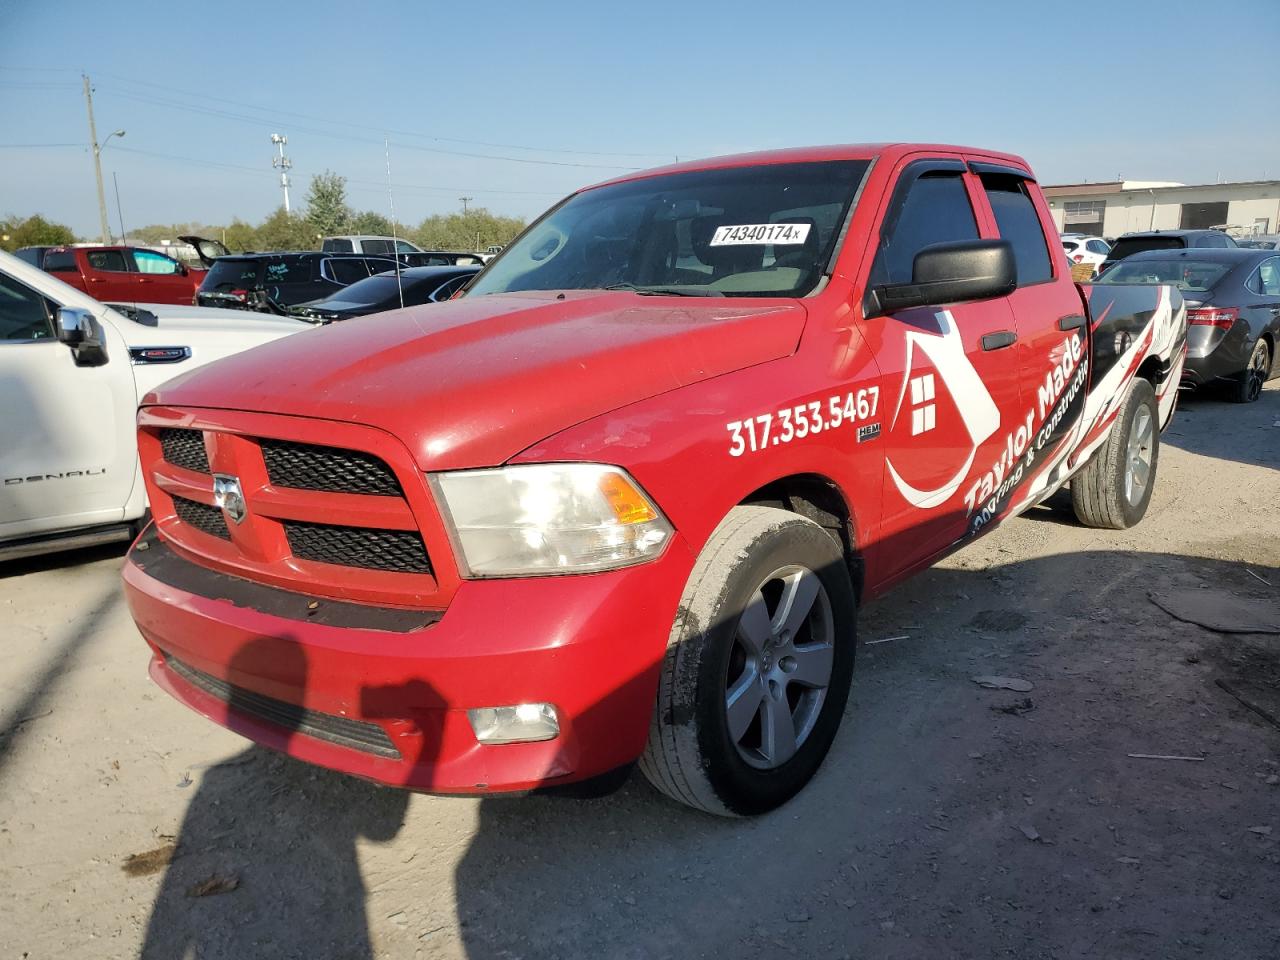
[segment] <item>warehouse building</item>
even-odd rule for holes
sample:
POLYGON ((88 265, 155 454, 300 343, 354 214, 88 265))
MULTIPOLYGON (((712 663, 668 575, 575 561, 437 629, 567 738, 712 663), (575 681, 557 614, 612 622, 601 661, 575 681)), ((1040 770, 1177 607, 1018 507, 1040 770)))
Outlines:
POLYGON ((1280 233, 1280 180, 1263 180, 1246 182, 1192 185, 1163 181, 1121 181, 1045 186, 1043 190, 1059 231, 1117 237, 1128 232, 1167 229, 1222 229, 1234 236, 1280 233))

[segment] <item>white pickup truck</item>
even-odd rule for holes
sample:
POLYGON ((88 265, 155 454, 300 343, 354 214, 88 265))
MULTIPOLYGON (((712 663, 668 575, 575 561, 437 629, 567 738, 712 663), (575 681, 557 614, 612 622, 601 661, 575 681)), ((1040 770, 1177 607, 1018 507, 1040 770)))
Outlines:
POLYGON ((0 560, 130 538, 140 528, 148 503, 138 464, 135 419, 139 399, 162 382, 208 362, 311 327, 297 320, 242 311, 155 304, 111 308, 24 261, 0 251, 0 429, 0 560))

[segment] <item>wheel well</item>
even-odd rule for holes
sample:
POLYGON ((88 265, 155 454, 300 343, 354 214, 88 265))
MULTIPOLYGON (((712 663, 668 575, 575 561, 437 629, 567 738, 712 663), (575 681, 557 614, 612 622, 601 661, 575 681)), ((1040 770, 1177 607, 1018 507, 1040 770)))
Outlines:
POLYGON ((1165 365, 1158 355, 1152 355, 1146 359, 1138 369, 1136 376, 1149 381, 1154 387, 1158 387, 1168 375, 1165 365))
POLYGON ((813 473, 780 478, 754 491, 742 500, 740 505, 767 506, 790 511, 813 521, 823 528, 839 545, 845 557, 857 599, 861 600, 864 576, 864 564, 857 547, 857 533, 848 504, 836 484, 824 477, 813 473))

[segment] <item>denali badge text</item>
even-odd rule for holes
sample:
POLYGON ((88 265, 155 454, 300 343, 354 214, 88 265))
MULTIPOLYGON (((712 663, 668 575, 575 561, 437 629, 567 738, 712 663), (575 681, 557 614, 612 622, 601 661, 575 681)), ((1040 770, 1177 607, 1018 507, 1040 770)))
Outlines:
POLYGON ((233 476, 218 474, 214 474, 214 505, 224 510, 227 516, 237 524, 241 523, 247 514, 247 509, 239 479, 233 476))

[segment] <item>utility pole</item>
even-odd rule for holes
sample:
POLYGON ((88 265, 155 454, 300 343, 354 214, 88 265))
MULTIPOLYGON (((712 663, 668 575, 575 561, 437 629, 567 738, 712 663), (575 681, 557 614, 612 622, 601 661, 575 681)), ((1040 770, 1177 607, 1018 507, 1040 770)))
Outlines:
POLYGON ((468 210, 467 204, 475 198, 468 196, 458 197, 463 206, 463 212, 464 216, 467 214, 468 210))
POLYGON ((281 170, 280 181, 283 192, 284 206, 286 213, 290 213, 290 203, 289 192, 290 182, 287 171, 292 167, 292 162, 284 155, 284 148, 287 143, 287 136, 272 133, 271 142, 277 146, 278 156, 272 159, 272 168, 281 170))
POLYGON ((110 244, 110 231, 100 159, 101 149, 97 140, 90 81, 87 74, 82 74, 84 96, 86 101, 91 143, 95 168, 98 201, 100 216, 101 238, 103 245, 110 244))

